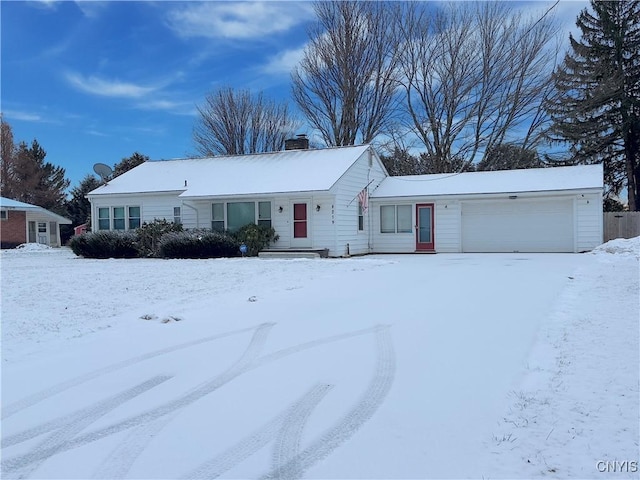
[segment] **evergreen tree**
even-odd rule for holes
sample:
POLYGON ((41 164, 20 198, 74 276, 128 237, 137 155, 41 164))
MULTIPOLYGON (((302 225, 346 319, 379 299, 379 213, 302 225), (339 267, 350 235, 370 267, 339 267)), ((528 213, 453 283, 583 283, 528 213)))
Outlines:
POLYGON ((90 220, 91 209, 89 200, 86 197, 87 193, 99 187, 101 183, 95 176, 88 174, 81 181, 79 185, 70 190, 71 198, 66 205, 68 213, 68 217, 73 221, 73 225, 76 226, 89 222, 90 220))
POLYGON ((65 177, 65 169, 44 161, 46 154, 45 150, 39 145, 38 141, 34 139, 30 147, 24 142, 20 142, 15 153, 11 159, 10 174, 7 180, 7 189, 11 196, 15 200, 40 206, 65 216, 66 189, 69 185, 69 181, 65 177))
POLYGON ((548 104, 547 109, 552 118, 552 139, 569 142, 571 146, 570 151, 574 163, 604 163, 605 181, 607 188, 607 196, 616 195, 626 186, 628 193, 629 210, 639 209, 638 187, 640 182, 640 0, 622 0, 614 1, 590 0, 593 13, 586 9, 581 12, 577 20, 577 25, 582 33, 580 41, 570 37, 571 51, 567 54, 563 63, 554 74, 556 94, 548 104))
POLYGON ((123 158, 120 162, 115 164, 111 178, 114 178, 130 170, 147 161, 149 161, 149 157, 138 152, 134 152, 130 157, 123 158))

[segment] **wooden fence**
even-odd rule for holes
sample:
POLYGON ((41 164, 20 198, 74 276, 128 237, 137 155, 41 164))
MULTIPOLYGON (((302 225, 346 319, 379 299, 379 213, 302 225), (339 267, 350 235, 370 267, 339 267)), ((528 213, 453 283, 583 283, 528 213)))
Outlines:
POLYGON ((631 212, 604 212, 604 242, 617 238, 630 238, 640 236, 640 211, 635 211, 631 212))

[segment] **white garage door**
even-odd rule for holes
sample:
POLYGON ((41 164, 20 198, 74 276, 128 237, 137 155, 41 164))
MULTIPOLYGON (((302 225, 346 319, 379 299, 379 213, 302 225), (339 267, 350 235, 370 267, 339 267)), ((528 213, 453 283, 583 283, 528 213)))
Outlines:
POLYGON ((464 252, 574 252, 573 202, 571 199, 553 200, 539 200, 509 199, 507 200, 466 202, 462 204, 462 248, 464 252))

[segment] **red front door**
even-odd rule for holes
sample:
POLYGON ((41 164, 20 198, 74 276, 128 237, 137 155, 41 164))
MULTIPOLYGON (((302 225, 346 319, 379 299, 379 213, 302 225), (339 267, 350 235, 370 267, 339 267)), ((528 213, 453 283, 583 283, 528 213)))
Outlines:
POLYGON ((434 228, 434 204, 417 204, 416 207, 416 251, 435 251, 434 228))
POLYGON ((307 203, 293 203, 293 228, 294 238, 307 238, 307 203))

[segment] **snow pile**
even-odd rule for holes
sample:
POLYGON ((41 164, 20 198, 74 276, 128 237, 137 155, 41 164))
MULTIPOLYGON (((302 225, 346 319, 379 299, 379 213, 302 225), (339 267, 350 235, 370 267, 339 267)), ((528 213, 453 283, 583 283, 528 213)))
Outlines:
POLYGON ((16 250, 23 252, 34 252, 49 251, 54 250, 49 246, 44 244, 36 243, 24 243, 16 247, 16 250))
POLYGON ((594 254, 614 254, 628 256, 634 256, 638 259, 640 259, 640 237, 629 238, 631 239, 618 238, 605 243, 597 247, 593 251, 594 254))

